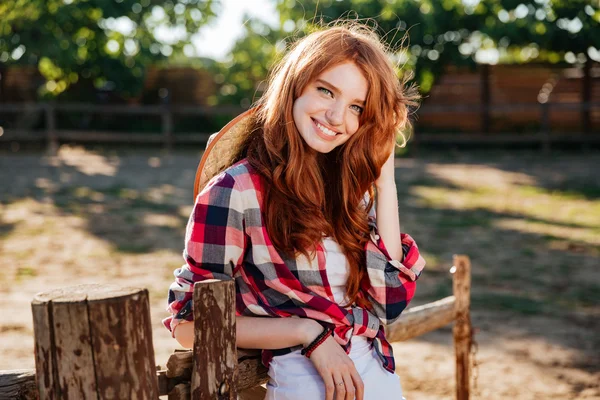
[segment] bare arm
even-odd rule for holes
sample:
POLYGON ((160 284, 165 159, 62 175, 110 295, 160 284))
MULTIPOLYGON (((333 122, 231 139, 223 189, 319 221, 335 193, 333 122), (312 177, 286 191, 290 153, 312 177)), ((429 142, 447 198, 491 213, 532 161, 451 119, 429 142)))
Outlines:
MULTIPOLYGON (((288 318, 269 318, 238 316, 236 319, 236 346, 240 348, 255 349, 279 349, 301 345, 306 346, 323 331, 322 326, 315 321, 310 319, 288 318)), ((175 330, 175 339, 185 348, 193 348, 194 323, 184 323, 177 326, 175 330)))
POLYGON ((394 165, 394 154, 393 150, 390 156, 382 168, 380 176, 375 183, 377 191, 376 218, 378 232, 382 239, 391 258, 395 260, 402 260, 403 252, 401 241, 401 234, 398 207, 397 191, 395 182, 394 165))
MULTIPOLYGON (((314 320, 302 318, 267 318, 236 316, 236 344, 239 348, 262 349, 277 349, 301 345, 305 347, 309 344, 323 331, 323 327, 314 320)), ((335 400, 352 399, 363 400, 364 384, 352 361, 333 337, 329 337, 325 342, 314 351, 310 358, 323 379, 326 390, 326 400, 332 400, 335 396, 335 400)), ((193 348, 194 323, 183 323, 178 325, 175 330, 175 338, 184 348, 193 348)))

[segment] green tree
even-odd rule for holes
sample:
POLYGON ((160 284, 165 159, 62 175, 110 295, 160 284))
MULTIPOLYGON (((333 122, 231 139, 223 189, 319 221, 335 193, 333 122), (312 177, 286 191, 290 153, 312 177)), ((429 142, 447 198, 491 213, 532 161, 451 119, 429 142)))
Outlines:
POLYGON ((381 34, 391 49, 397 49, 398 65, 406 65, 416 72, 417 79, 422 91, 427 93, 445 65, 473 65, 480 63, 545 61, 552 62, 582 63, 589 59, 600 61, 600 2, 592 0, 359 0, 277 0, 283 28, 309 30, 315 25, 326 24, 341 18, 364 20, 369 18, 375 21, 381 34))
POLYGON ((277 58, 281 55, 285 45, 280 31, 269 26, 262 21, 245 16, 244 34, 234 45, 227 59, 214 64, 208 68, 213 74, 216 82, 220 87, 217 94, 208 101, 213 104, 242 106, 247 107, 262 94, 265 79, 270 68, 277 58))
POLYGON ((219 6, 218 0, 5 0, 0 3, 0 68, 12 65, 35 65, 46 80, 40 91, 40 96, 58 96, 70 86, 79 82, 79 86, 112 87, 123 97, 135 96, 141 90, 146 69, 149 65, 183 51, 191 52, 190 36, 213 17, 219 6))

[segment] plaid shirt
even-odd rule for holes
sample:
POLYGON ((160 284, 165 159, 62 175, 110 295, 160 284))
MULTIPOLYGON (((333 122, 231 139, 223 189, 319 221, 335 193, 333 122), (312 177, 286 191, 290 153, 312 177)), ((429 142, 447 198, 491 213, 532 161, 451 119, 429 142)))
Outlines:
MULTIPOLYGON (((199 194, 187 226, 184 256, 186 265, 174 271, 175 280, 169 288, 168 311, 173 315, 162 321, 172 333, 178 323, 193 319, 192 302, 194 282, 210 279, 225 280, 235 278, 236 288, 236 315, 274 317, 291 317, 310 318, 334 329, 334 338, 349 354, 352 335, 366 336, 371 339, 385 369, 394 373, 395 365, 391 345, 386 340, 383 326, 396 320, 414 295, 417 279, 425 264, 413 239, 408 235, 402 233, 401 238, 405 256, 402 262, 391 259, 377 232, 374 210, 369 211, 369 223, 372 229, 371 236, 365 247, 368 278, 362 282, 362 292, 373 306, 370 310, 354 307, 343 308, 336 303, 327 279, 324 248, 318 243, 315 256, 310 260, 303 256, 292 259, 281 254, 274 248, 263 224, 261 178, 246 160, 242 160, 212 179, 199 194)), ((289 353, 298 347, 273 351, 263 350, 263 362, 267 367, 273 355, 289 353)))

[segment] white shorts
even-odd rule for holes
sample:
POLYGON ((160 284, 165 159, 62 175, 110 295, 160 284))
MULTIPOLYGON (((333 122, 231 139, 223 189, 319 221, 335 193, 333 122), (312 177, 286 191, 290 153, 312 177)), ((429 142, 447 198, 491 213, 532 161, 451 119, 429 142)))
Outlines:
MULTIPOLYGON (((265 400, 312 400, 325 399, 325 389, 323 381, 311 361, 301 354, 299 350, 286 355, 274 357, 269 366, 269 379, 265 400)), ((364 383, 364 400, 403 400, 402 391, 399 376, 384 369, 378 356, 367 340, 361 337, 353 337, 352 342, 352 349, 350 355, 364 383)))

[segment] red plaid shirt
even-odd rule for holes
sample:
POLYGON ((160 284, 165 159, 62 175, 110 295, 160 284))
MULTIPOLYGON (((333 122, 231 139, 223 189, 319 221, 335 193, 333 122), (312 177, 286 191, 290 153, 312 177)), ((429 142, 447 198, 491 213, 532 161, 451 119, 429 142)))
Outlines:
MULTIPOLYGON (((414 295, 417 279, 425 264, 413 239, 408 235, 402 233, 401 238, 405 256, 402 262, 391 259, 377 232, 374 210, 370 210, 369 221, 372 228, 371 239, 365 247, 368 278, 362 283, 362 292, 373 306, 370 310, 354 307, 343 308, 336 303, 327 279, 324 248, 319 244, 314 258, 310 260, 303 256, 292 259, 281 254, 275 249, 263 224, 261 178, 246 160, 242 160, 212 179, 199 194, 187 226, 184 256, 186 264, 174 272, 175 282, 169 287, 168 310, 172 315, 162 322, 172 333, 176 325, 185 320, 190 322, 193 317, 192 304, 193 286, 195 282, 210 279, 236 279, 236 315, 272 317, 290 317, 311 318, 334 328, 334 337, 346 352, 350 351, 352 334, 370 337, 384 367, 392 373, 395 369, 392 347, 386 339, 383 327, 397 319, 414 295)), ((267 367, 273 355, 288 353, 294 349, 283 349, 275 351, 263 351, 263 361, 267 367)))

